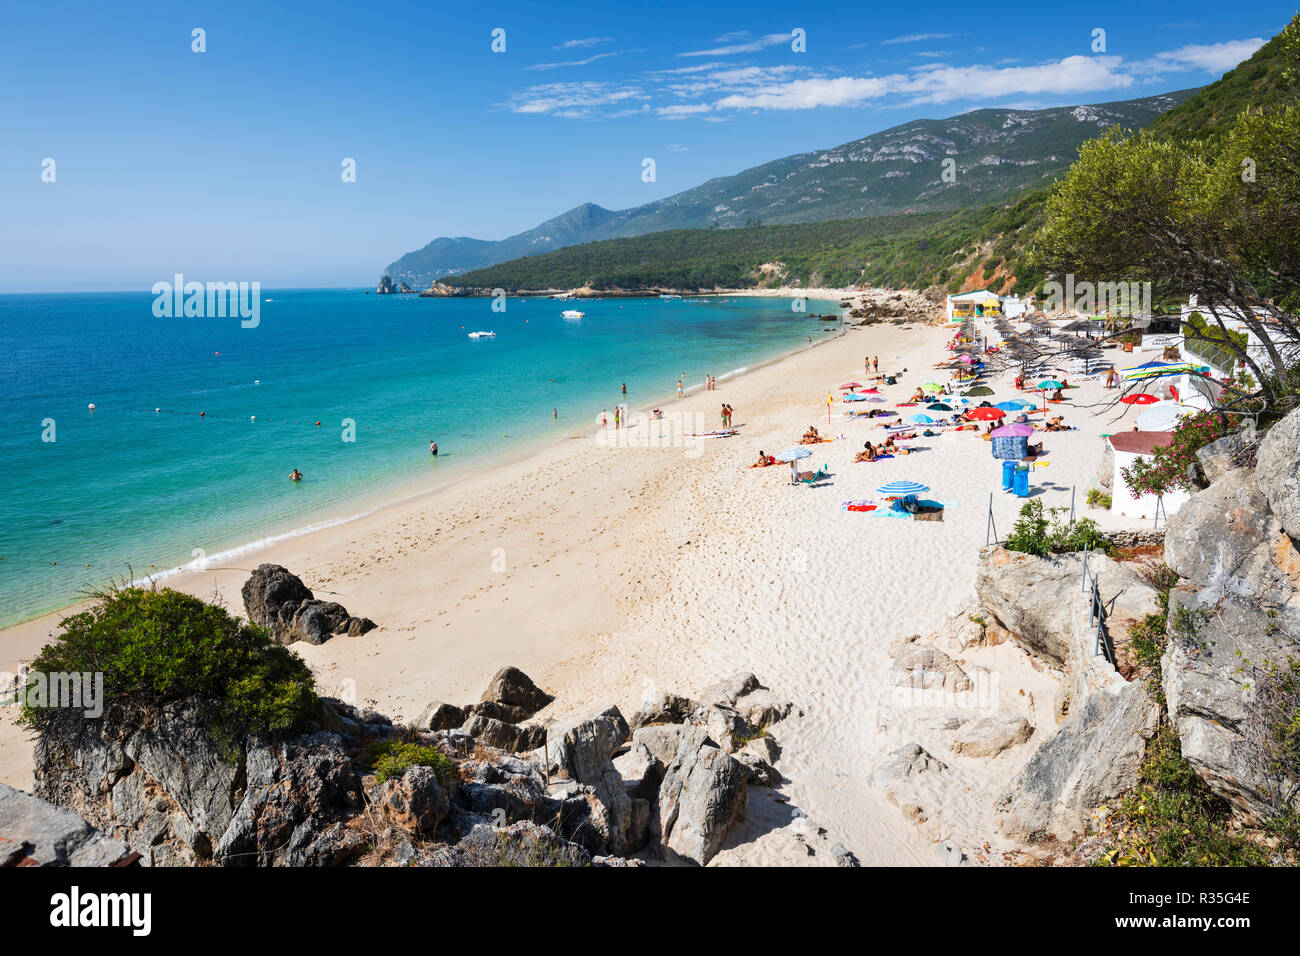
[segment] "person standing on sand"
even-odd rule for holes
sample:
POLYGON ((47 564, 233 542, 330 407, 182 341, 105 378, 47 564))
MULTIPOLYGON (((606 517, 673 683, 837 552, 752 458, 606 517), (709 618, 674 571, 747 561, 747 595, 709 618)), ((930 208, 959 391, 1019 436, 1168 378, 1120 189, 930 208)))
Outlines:
POLYGON ((604 409, 602 409, 601 424, 602 428, 607 428, 607 411, 604 409))
POLYGON ((683 389, 682 384, 679 380, 678 386, 677 384, 677 389, 679 400, 683 397, 683 389))
POLYGON ((615 413, 614 412, 616 430, 621 427, 621 406, 616 406, 615 413))
POLYGON ((878 356, 873 358, 873 364, 872 372, 878 372, 878 356))

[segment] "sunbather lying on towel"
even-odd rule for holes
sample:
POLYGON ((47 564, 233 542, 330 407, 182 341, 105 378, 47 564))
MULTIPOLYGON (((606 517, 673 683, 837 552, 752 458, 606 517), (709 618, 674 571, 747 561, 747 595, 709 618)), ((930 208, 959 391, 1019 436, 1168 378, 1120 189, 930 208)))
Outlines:
POLYGON ((750 466, 751 468, 760 467, 767 467, 777 464, 777 460, 774 456, 766 455, 761 449, 758 454, 758 460, 750 466))

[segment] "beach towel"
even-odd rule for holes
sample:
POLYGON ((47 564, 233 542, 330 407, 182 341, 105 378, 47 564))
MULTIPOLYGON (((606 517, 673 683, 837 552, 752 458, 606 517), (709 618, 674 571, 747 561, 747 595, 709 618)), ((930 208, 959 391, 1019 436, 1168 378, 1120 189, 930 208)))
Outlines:
MULTIPOLYGON (((876 459, 865 459, 861 460, 861 463, 869 463, 886 459, 893 458, 894 454, 877 454, 876 459)), ((857 463, 856 458, 854 463, 857 463)))
POLYGON ((853 512, 869 512, 877 510, 879 506, 874 500, 856 500, 843 502, 841 506, 842 510, 853 512))

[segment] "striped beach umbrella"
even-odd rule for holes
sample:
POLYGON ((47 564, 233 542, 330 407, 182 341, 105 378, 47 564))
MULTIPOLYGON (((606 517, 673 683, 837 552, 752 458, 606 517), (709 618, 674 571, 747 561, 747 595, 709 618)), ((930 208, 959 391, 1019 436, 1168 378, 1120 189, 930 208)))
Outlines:
POLYGON ((896 495, 919 494, 929 491, 929 487, 913 481, 900 480, 888 483, 877 489, 877 493, 884 495, 896 495))

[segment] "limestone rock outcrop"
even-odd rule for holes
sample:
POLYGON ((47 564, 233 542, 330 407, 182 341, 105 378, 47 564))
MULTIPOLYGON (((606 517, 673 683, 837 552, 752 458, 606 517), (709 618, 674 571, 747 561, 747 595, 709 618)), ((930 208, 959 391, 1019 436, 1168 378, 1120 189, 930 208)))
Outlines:
POLYGON ((256 568, 242 587, 241 594, 248 619, 268 630, 277 642, 287 644, 301 641, 312 644, 320 644, 336 635, 360 636, 377 627, 372 620, 351 615, 340 603, 319 601, 299 578, 280 565, 264 564, 256 568))

